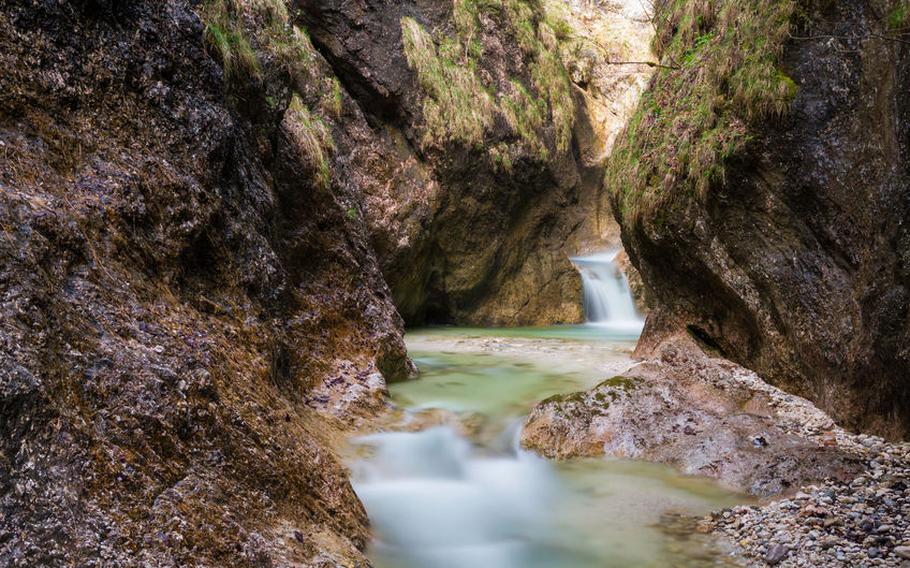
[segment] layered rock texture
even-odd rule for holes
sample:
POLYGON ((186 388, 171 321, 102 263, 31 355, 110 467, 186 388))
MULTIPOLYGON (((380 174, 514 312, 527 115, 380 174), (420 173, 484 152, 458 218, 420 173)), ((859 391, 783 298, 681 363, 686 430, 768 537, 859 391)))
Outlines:
POLYGON ((3 566, 366 566, 367 518, 330 446, 338 426, 383 407, 384 380, 410 373, 401 338, 402 325, 369 244, 369 236, 350 211, 361 207, 361 196, 343 184, 323 184, 317 163, 319 131, 297 94, 292 101, 292 76, 278 59, 249 60, 237 33, 266 23, 260 12, 209 14, 208 45, 221 48, 225 70, 204 47, 204 25, 191 2, 8 2, 0 11, 0 315, 0 559, 3 566))
MULTIPOLYGON (((385 381, 406 378, 415 370, 404 352, 400 311, 410 322, 539 323, 580 319, 579 279, 566 258, 576 249, 616 232, 615 225, 592 229, 584 224, 601 188, 603 160, 618 123, 588 109, 617 95, 614 115, 628 108, 643 83, 641 67, 577 68, 583 44, 564 17, 537 2, 284 2, 280 0, 135 1, 83 0, 13 3, 0 7, 0 330, 0 565, 362 566, 367 520, 331 447, 342 431, 385 409, 385 381)), ((584 18, 618 18, 592 8, 584 18)))
POLYGON ((729 2, 657 2, 657 48, 663 64, 615 148, 607 174, 608 188, 629 257, 640 272, 656 311, 651 313, 638 353, 647 357, 666 335, 686 329, 705 344, 787 390, 811 399, 843 425, 904 437, 910 424, 910 359, 907 352, 909 299, 906 220, 910 211, 910 49, 906 2, 729 2))
POLYGON ((647 66, 606 66, 604 52, 618 59, 623 55, 619 38, 627 38, 626 50, 647 51, 650 25, 612 3, 582 12, 560 2, 495 1, 424 1, 390 4, 373 0, 350 2, 297 0, 315 45, 363 110, 375 144, 352 153, 349 162, 365 185, 365 216, 398 308, 408 323, 443 322, 512 325, 579 321, 582 317, 579 280, 567 257, 576 252, 619 239, 614 221, 593 216, 602 183, 604 160, 625 113, 630 112, 645 82, 647 66))

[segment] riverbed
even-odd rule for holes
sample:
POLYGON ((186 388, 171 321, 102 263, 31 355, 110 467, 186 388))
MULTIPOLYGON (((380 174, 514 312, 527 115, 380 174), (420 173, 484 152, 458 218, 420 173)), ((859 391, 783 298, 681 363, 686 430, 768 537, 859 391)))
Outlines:
POLYGON ((567 568, 679 566, 713 566, 726 563, 725 552, 694 531, 694 525, 686 519, 746 501, 744 497, 723 490, 710 480, 681 476, 668 468, 646 463, 594 457, 554 464, 518 447, 517 440, 523 418, 536 402, 550 396, 585 389, 628 368, 637 331, 588 326, 568 326, 555 328, 494 330, 451 328, 412 331, 407 335, 408 347, 422 374, 419 379, 390 386, 390 395, 402 412, 387 431, 356 438, 359 458, 351 463, 354 488, 367 510, 375 532, 369 555, 378 568, 567 568))

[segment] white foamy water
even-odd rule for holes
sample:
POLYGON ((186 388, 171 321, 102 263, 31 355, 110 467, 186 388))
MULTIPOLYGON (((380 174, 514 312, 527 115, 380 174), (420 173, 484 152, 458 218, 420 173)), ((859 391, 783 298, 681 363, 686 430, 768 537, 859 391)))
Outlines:
POLYGON ((480 452, 449 427, 437 427, 420 432, 376 434, 356 440, 372 447, 375 453, 371 459, 359 463, 354 473, 354 488, 369 512, 376 529, 375 551, 390 566, 437 568, 493 567, 516 568, 536 566, 534 557, 549 532, 555 529, 547 520, 559 490, 559 483, 551 467, 542 459, 530 453, 493 454, 480 452))
POLYGON ((391 431, 363 436, 352 441, 360 450, 352 463, 352 483, 371 519, 374 539, 368 553, 376 568, 608 568, 686 566, 716 566, 717 557, 707 553, 695 534, 679 544, 655 527, 666 512, 701 514, 742 501, 709 481, 681 476, 665 466, 599 458, 552 462, 520 449, 517 442, 524 415, 543 397, 587 388, 626 367, 631 342, 598 334, 576 334, 573 330, 503 330, 497 338, 494 330, 462 330, 450 328, 409 333, 410 352, 421 370, 421 379, 390 385, 392 400, 407 412, 401 426, 413 427, 426 419, 430 408, 441 408, 462 420, 468 434, 450 426, 430 426, 418 432, 391 431))
POLYGON ((639 333, 643 326, 643 321, 635 307, 626 278, 615 262, 619 250, 587 256, 575 257, 570 259, 580 273, 583 285, 585 314, 588 324, 619 332, 632 333, 639 333))

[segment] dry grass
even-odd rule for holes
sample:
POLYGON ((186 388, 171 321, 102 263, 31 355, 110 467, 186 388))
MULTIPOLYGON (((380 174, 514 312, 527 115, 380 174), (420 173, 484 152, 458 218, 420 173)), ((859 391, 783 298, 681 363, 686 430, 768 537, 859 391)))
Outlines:
MULTIPOLYGON (((560 56, 560 34, 565 35, 565 22, 560 25, 556 17, 545 14, 542 5, 534 0, 456 0, 453 9, 454 34, 430 33, 412 18, 403 18, 401 23, 405 53, 409 64, 415 71, 425 96, 423 106, 425 127, 423 141, 424 146, 442 146, 450 142, 459 142, 478 147, 483 144, 486 134, 498 116, 504 117, 514 132, 531 151, 543 160, 550 152, 543 140, 543 129, 552 126, 555 131, 555 146, 560 153, 568 150, 575 113, 570 83, 560 56), (528 62, 529 76, 512 78, 510 87, 495 95, 496 86, 483 83, 478 72, 483 55, 479 34, 481 18, 492 18, 502 23, 505 32, 515 40, 528 62), (558 34, 551 23, 561 30, 558 34)), ((493 162, 504 164, 502 151, 498 151, 493 162)))
POLYGON ((442 145, 448 142, 460 142, 479 147, 484 139, 484 132, 492 125, 494 117, 493 99, 479 79, 476 68, 477 62, 470 58, 463 57, 462 44, 456 39, 443 37, 438 46, 431 35, 414 19, 406 17, 401 20, 405 54, 409 64, 417 74, 420 85, 426 94, 423 103, 423 117, 425 122, 424 141, 427 145, 442 145))
POLYGON ((334 145, 330 129, 324 121, 314 113, 301 101, 300 97, 295 94, 292 98, 285 118, 289 131, 293 134, 299 149, 315 178, 317 186, 322 189, 327 189, 331 183, 330 155, 334 150, 334 145))

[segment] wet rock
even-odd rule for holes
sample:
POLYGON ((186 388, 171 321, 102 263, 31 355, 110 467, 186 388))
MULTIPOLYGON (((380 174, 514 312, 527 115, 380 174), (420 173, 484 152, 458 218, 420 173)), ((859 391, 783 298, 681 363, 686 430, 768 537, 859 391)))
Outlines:
MULTIPOLYGON (((814 5, 792 21, 805 39, 785 42, 777 70, 795 86, 795 97, 784 120, 743 120, 750 143, 723 162, 723 178, 704 191, 692 191, 683 176, 668 175, 653 191, 674 197, 660 206, 616 208, 626 250, 642 278, 655 308, 646 325, 638 354, 644 358, 670 334, 687 331, 731 360, 756 371, 770 383, 814 401, 842 426, 873 431, 897 439, 910 435, 910 390, 905 388, 910 366, 905 347, 910 339, 908 268, 904 246, 878 246, 874 243, 906 243, 910 237, 910 146, 905 135, 910 118, 910 45, 905 41, 865 41, 870 37, 894 37, 882 14, 897 9, 897 4, 863 1, 814 5)), ((676 95, 667 91, 697 75, 694 69, 662 84, 664 91, 651 93, 655 100, 676 95)), ((653 128, 665 128, 671 140, 678 121, 664 114, 653 128)), ((617 180, 636 179, 638 161, 629 161, 629 171, 617 172, 617 180)), ((666 18, 673 17, 673 3, 656 3, 666 18)), ((725 1, 708 10, 722 11, 725 1)), ((723 21, 716 13, 709 21, 723 21)))
MULTIPOLYGON (((730 488, 764 497, 794 491, 803 485, 829 478, 851 480, 862 468, 859 451, 849 446, 828 446, 817 433, 819 425, 830 426, 830 419, 806 400, 795 398, 763 382, 753 373, 727 361, 707 355, 691 340, 682 336, 662 345, 657 359, 645 361, 585 392, 551 398, 538 404, 528 418, 520 437, 524 446, 554 458, 602 454, 667 463, 689 474, 715 477, 730 488)), ((812 516, 823 516, 823 511, 814 511, 812 516)))
POLYGON ((0 15, 0 228, 0 566, 366 566, 364 551, 369 535, 366 516, 331 445, 344 423, 333 412, 341 407, 345 421, 375 414, 388 376, 409 371, 399 318, 364 229, 347 222, 346 210, 363 199, 351 186, 319 187, 295 135, 282 120, 289 95, 286 72, 265 66, 255 86, 226 82, 220 65, 205 46, 198 2, 172 1, 3 3, 0 15))

